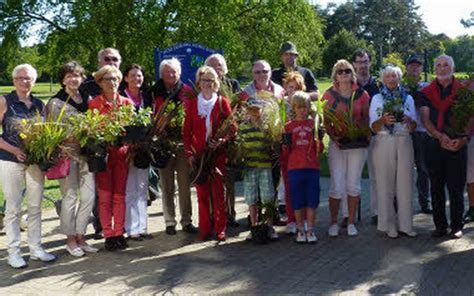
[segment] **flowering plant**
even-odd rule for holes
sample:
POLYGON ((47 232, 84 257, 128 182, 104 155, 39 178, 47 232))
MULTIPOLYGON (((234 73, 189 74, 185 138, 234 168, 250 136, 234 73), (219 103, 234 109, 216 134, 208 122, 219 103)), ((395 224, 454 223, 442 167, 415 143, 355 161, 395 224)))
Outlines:
POLYGON ((470 74, 466 80, 462 81, 462 85, 457 91, 456 95, 456 99, 452 108, 452 115, 450 119, 450 127, 444 127, 449 136, 456 137, 455 133, 456 134, 463 135, 467 134, 467 130, 470 120, 474 115, 474 74, 470 74))

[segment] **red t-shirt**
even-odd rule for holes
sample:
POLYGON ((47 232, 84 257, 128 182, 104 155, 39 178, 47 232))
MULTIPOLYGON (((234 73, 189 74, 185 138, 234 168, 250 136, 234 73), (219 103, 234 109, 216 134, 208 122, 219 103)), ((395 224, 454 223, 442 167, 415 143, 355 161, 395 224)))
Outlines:
POLYGON ((285 133, 291 134, 291 145, 284 147, 284 153, 288 155, 288 170, 305 169, 319 169, 320 165, 318 157, 323 150, 324 147, 322 141, 316 142, 314 134, 314 120, 307 119, 302 121, 294 120, 288 122, 285 126, 285 133))
POLYGON ((89 109, 97 109, 102 114, 106 114, 110 112, 110 110, 117 106, 130 105, 134 105, 133 101, 130 99, 126 97, 120 96, 118 93, 115 102, 111 101, 109 101, 104 97, 101 95, 95 97, 88 103, 89 109))

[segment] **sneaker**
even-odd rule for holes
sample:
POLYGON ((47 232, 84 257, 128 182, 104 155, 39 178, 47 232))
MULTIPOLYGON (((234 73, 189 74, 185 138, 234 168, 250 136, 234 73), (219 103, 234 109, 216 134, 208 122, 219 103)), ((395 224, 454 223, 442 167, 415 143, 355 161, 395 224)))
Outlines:
POLYGON ((13 268, 18 269, 27 267, 27 263, 26 262, 20 254, 16 253, 12 254, 11 253, 8 257, 8 264, 13 268))
POLYGON ((474 222, 474 207, 470 207, 466 213, 465 212, 464 219, 464 223, 467 224, 471 222, 474 222))
POLYGON ((304 243, 308 240, 307 239, 306 235, 304 231, 298 231, 297 233, 296 240, 294 240, 298 243, 304 243))
POLYGON ((330 226, 328 230, 328 235, 331 237, 337 237, 338 235, 339 230, 339 226, 336 224, 334 224, 330 226))
POLYGON ((84 251, 78 246, 76 248, 72 248, 67 245, 66 244, 66 249, 69 253, 71 255, 75 257, 81 257, 85 255, 84 251))
POLYGON ((354 224, 348 224, 347 228, 347 232, 348 236, 356 236, 358 235, 358 231, 355 226, 354 224))
POLYGON ((39 248, 35 250, 30 250, 30 259, 35 260, 39 260, 44 262, 48 262, 56 260, 56 258, 54 255, 47 252, 43 249, 41 248, 39 248))
POLYGON ((109 237, 105 239, 104 248, 108 251, 113 251, 117 250, 117 248, 116 237, 109 237))
POLYGON ((167 233, 165 234, 171 235, 175 235, 177 234, 175 226, 167 226, 165 232, 167 233))
POLYGON ((278 240, 278 235, 275 230, 273 226, 268 226, 268 236, 270 240, 278 240))
POLYGON ((288 223, 286 228, 285 233, 291 235, 295 235, 297 233, 297 229, 296 224, 295 222, 292 222, 288 223))
POLYGON ((450 237, 453 239, 458 239, 462 238, 463 234, 462 230, 452 230, 450 234, 450 237))
POLYGON ((387 236, 392 239, 394 239, 398 238, 398 232, 396 230, 392 230, 387 232, 387 236))
POLYGON ((307 242, 311 244, 312 243, 313 243, 317 242, 317 238, 314 232, 315 231, 308 231, 306 234, 307 242))
POLYGON ((100 250, 99 249, 86 244, 87 245, 79 245, 79 246, 84 252, 89 253, 96 253, 100 250))
POLYGON ((126 241, 125 237, 123 235, 115 237, 115 242, 117 249, 123 250, 127 248, 128 248, 128 243, 126 241))

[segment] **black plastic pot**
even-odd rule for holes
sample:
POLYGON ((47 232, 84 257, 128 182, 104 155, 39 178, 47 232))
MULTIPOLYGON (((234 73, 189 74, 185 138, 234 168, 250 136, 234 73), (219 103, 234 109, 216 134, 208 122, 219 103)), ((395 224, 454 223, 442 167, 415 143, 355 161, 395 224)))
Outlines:
POLYGON ((339 148, 342 150, 365 148, 369 146, 369 140, 365 137, 361 137, 359 138, 353 139, 347 138, 343 138, 339 140, 339 148))
POLYGON ((400 111, 397 111, 393 112, 393 116, 395 117, 395 121, 400 123, 401 122, 403 121, 404 113, 401 109, 400 111))
POLYGON ((265 244, 269 242, 269 238, 268 234, 269 228, 267 224, 262 223, 262 224, 257 225, 251 227, 252 238, 252 242, 256 244, 265 244))
POLYGON ((44 172, 48 171, 49 169, 55 165, 55 163, 50 161, 45 161, 38 164, 38 165, 41 171, 44 172))
POLYGON ((135 126, 126 126, 125 129, 125 135, 120 140, 124 143, 131 144, 135 144, 141 142, 143 142, 146 138, 149 128, 145 126, 137 126, 133 125, 135 126))
POLYGON ((87 158, 88 167, 90 172, 96 173, 98 172, 102 172, 106 170, 106 156, 100 156, 88 155, 87 158))
POLYGON ((86 146, 81 150, 86 153, 85 154, 85 155, 102 156, 106 157, 105 156, 107 153, 105 144, 101 143, 98 143, 92 140, 88 140, 86 146))

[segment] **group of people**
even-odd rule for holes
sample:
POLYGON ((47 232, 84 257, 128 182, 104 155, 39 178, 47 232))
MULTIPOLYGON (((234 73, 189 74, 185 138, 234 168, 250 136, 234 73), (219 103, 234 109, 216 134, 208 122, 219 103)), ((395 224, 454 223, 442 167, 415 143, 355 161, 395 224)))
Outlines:
MULTIPOLYGON (((162 193, 163 213, 167 235, 176 235, 175 180, 178 186, 178 199, 182 230, 188 233, 199 233, 199 240, 226 240, 226 227, 239 225, 235 215, 235 166, 229 148, 238 135, 243 157, 243 180, 245 200, 249 207, 250 232, 246 239, 256 239, 258 225, 264 224, 269 239, 278 239, 272 215, 262 215, 261 209, 278 201, 281 216, 285 216, 286 233, 295 235, 296 243, 316 243, 316 211, 320 198, 319 178, 320 156, 324 148, 323 139, 326 132, 329 137, 328 160, 330 173, 329 206, 330 214, 329 237, 336 237, 344 227, 349 237, 358 235, 355 218, 360 202, 362 170, 367 160, 369 173, 372 218, 378 229, 392 239, 402 235, 416 236, 413 226, 412 187, 415 166, 419 204, 422 212, 433 215, 435 225, 434 238, 447 235, 448 225, 445 212, 445 186, 449 192, 451 237, 462 237, 463 222, 474 220, 474 144, 468 140, 473 133, 472 125, 468 134, 452 139, 444 132, 449 123, 459 84, 454 75, 454 63, 451 57, 443 55, 435 60, 435 79, 429 84, 420 80, 423 63, 416 55, 407 60, 407 75, 416 81, 417 89, 409 88, 402 82, 403 73, 399 67, 389 64, 380 70, 380 82, 370 75, 371 55, 366 49, 354 52, 352 62, 340 60, 335 63, 331 75, 332 85, 321 97, 312 71, 297 65, 298 51, 292 42, 284 42, 280 50, 282 65, 273 71, 266 60, 255 61, 252 66, 252 80, 242 91, 238 81, 229 77, 225 58, 219 54, 210 55, 196 74, 196 90, 180 81, 181 65, 177 58, 164 59, 159 66, 159 79, 149 91, 144 88, 144 69, 133 63, 122 74, 120 70, 121 58, 119 51, 109 47, 98 53, 99 69, 87 78, 84 70, 75 60, 64 64, 59 71, 60 90, 46 105, 30 93, 38 75, 30 64, 17 65, 12 74, 15 91, 0 98, 0 116, 3 132, 0 142, 0 179, 6 202, 5 226, 8 250, 8 264, 14 268, 28 266, 20 252, 20 224, 22 195, 28 198, 28 242, 31 260, 52 261, 56 257, 41 247, 41 202, 43 194, 44 176, 37 165, 24 163, 27 157, 22 149, 21 139, 13 121, 49 111, 48 107, 53 100, 60 100, 78 113, 93 109, 107 116, 116 106, 131 105, 137 109, 151 107, 155 115, 165 113, 170 102, 179 110, 166 116, 176 116, 165 128, 164 135, 173 143, 172 152, 158 168, 162 193), (263 124, 268 103, 277 103, 284 126, 280 140, 276 144, 268 135, 268 126, 263 124), (193 226, 190 188, 193 184, 197 190, 199 228, 193 226), (463 194, 467 179, 471 207, 463 220, 463 194), (238 103, 232 102, 223 87, 238 95, 238 103), (388 110, 388 106, 399 104, 399 116, 388 110), (323 110, 312 110, 315 101, 323 110), (190 173, 193 169, 199 173, 193 180, 190 173), (344 219, 341 225, 338 220, 340 211, 344 219)), ((148 168, 137 168, 129 159, 134 146, 121 143, 107 147, 107 163, 104 172, 91 173, 83 154, 71 160, 69 174, 59 181, 62 198, 60 221, 62 231, 66 236, 66 249, 74 257, 99 251, 87 243, 84 236, 92 212, 95 217, 94 225, 97 235, 104 234, 106 251, 128 248, 127 238, 136 241, 154 238, 147 230, 148 168)))

